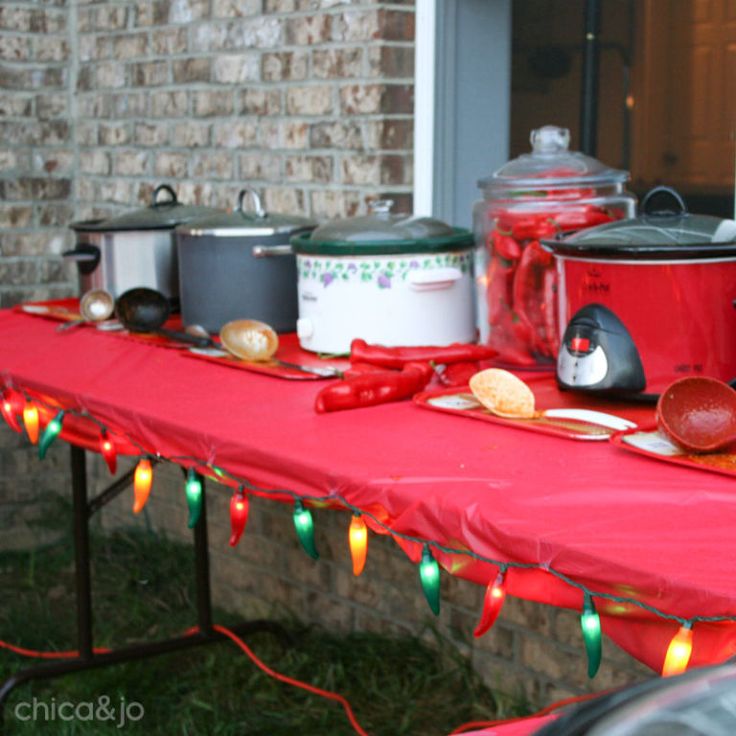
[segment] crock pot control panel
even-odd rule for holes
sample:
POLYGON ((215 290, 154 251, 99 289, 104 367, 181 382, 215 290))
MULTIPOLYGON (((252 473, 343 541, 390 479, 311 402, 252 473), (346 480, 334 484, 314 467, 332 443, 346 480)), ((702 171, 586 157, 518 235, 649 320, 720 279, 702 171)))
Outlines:
POLYGON ((608 308, 599 304, 590 304, 579 310, 568 323, 558 355, 557 366, 557 379, 560 386, 564 388, 592 391, 638 393, 645 388, 646 382, 643 368, 637 348, 623 322, 608 308))

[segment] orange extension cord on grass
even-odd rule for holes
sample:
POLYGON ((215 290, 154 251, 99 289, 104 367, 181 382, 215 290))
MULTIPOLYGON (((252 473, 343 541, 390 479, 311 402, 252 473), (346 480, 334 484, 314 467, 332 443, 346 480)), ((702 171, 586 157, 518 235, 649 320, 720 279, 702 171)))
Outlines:
MULTIPOLYGON (((213 624, 213 629, 234 642, 251 660, 264 673, 277 680, 317 695, 324 698, 338 702, 343 708, 352 727, 359 736, 369 736, 359 724, 348 700, 337 693, 325 690, 277 672, 263 663, 241 638, 225 627, 213 624)), ((506 723, 516 722, 549 714, 559 708, 597 696, 597 693, 568 698, 557 702, 529 716, 504 720, 469 722, 457 727, 450 734, 461 734, 471 729, 487 728, 506 723)), ((45 659, 65 659, 77 657, 78 651, 44 652, 19 647, 0 640, 0 647, 25 657, 45 659)), ((94 648, 93 653, 98 654, 110 653, 109 648, 94 648)), ((193 635, 199 631, 198 626, 186 630, 186 635, 193 635)))

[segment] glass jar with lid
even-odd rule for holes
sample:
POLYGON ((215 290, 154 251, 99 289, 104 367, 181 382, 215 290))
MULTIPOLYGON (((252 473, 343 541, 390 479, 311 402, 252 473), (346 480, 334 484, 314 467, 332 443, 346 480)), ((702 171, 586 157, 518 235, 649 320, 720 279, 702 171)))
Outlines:
POLYGON ((498 350, 498 362, 513 367, 554 367, 560 340, 556 271, 553 255, 540 246, 540 241, 635 215, 636 198, 625 190, 628 172, 611 168, 591 157, 569 150, 570 130, 552 126, 545 126, 531 132, 532 151, 511 161, 489 176, 477 182, 484 198, 476 203, 473 214, 476 249, 477 320, 481 340, 498 350))

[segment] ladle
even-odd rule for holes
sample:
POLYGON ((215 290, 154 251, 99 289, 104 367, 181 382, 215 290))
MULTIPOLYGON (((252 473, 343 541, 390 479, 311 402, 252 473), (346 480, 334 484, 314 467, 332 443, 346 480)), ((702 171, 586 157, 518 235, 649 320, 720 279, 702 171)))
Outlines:
POLYGON ((55 329, 59 332, 63 332, 71 329, 88 322, 100 322, 106 320, 113 314, 114 308, 114 299, 110 293, 102 289, 94 289, 87 292, 81 297, 79 307, 81 318, 71 321, 63 323, 55 329))
POLYGON ((550 409, 539 411, 535 409, 535 397, 528 385, 511 373, 502 369, 491 368, 479 372, 472 376, 469 383, 472 393, 481 404, 496 416, 514 419, 536 419, 541 418, 572 419, 617 430, 621 430, 634 428, 636 424, 624 418, 594 410, 571 408, 550 409))
POLYGON ((679 379, 668 386, 661 394, 656 407, 656 415, 659 428, 678 445, 692 453, 705 453, 718 451, 736 442, 736 391, 727 384, 714 378, 695 376, 679 379))
POLYGON ((273 357, 278 347, 278 335, 268 324, 259 321, 246 319, 227 322, 221 329, 219 334, 223 347, 230 353, 244 361, 271 363, 287 368, 325 377, 342 377, 342 372, 334 368, 329 367, 309 366, 284 361, 273 357))
POLYGON ((168 318, 171 310, 168 299, 158 291, 144 287, 139 287, 128 290, 119 296, 115 305, 115 313, 122 324, 130 331, 137 332, 155 333, 173 340, 195 345, 199 347, 212 347, 216 345, 210 338, 192 335, 168 329, 162 327, 168 318))

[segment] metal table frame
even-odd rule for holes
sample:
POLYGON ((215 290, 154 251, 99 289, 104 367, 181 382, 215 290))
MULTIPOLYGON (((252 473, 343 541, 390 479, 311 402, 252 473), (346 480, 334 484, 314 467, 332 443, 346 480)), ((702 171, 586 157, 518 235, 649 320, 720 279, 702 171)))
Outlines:
MULTIPOLYGON (((127 472, 94 498, 88 500, 86 462, 85 450, 71 444, 71 475, 73 498, 73 533, 75 552, 75 573, 78 656, 20 670, 0 684, 0 729, 2 729, 4 706, 11 692, 18 686, 32 680, 50 679, 68 674, 145 658, 224 640, 225 636, 212 628, 212 610, 210 584, 205 482, 202 477, 202 508, 200 517, 193 530, 195 559, 194 564, 198 628, 192 634, 150 643, 140 643, 101 653, 94 653, 91 576, 90 571, 89 522, 92 516, 127 488, 133 480, 134 470, 127 472)), ((242 635, 263 631, 271 632, 288 643, 289 637, 282 626, 267 620, 254 620, 228 627, 236 633, 242 635)))

